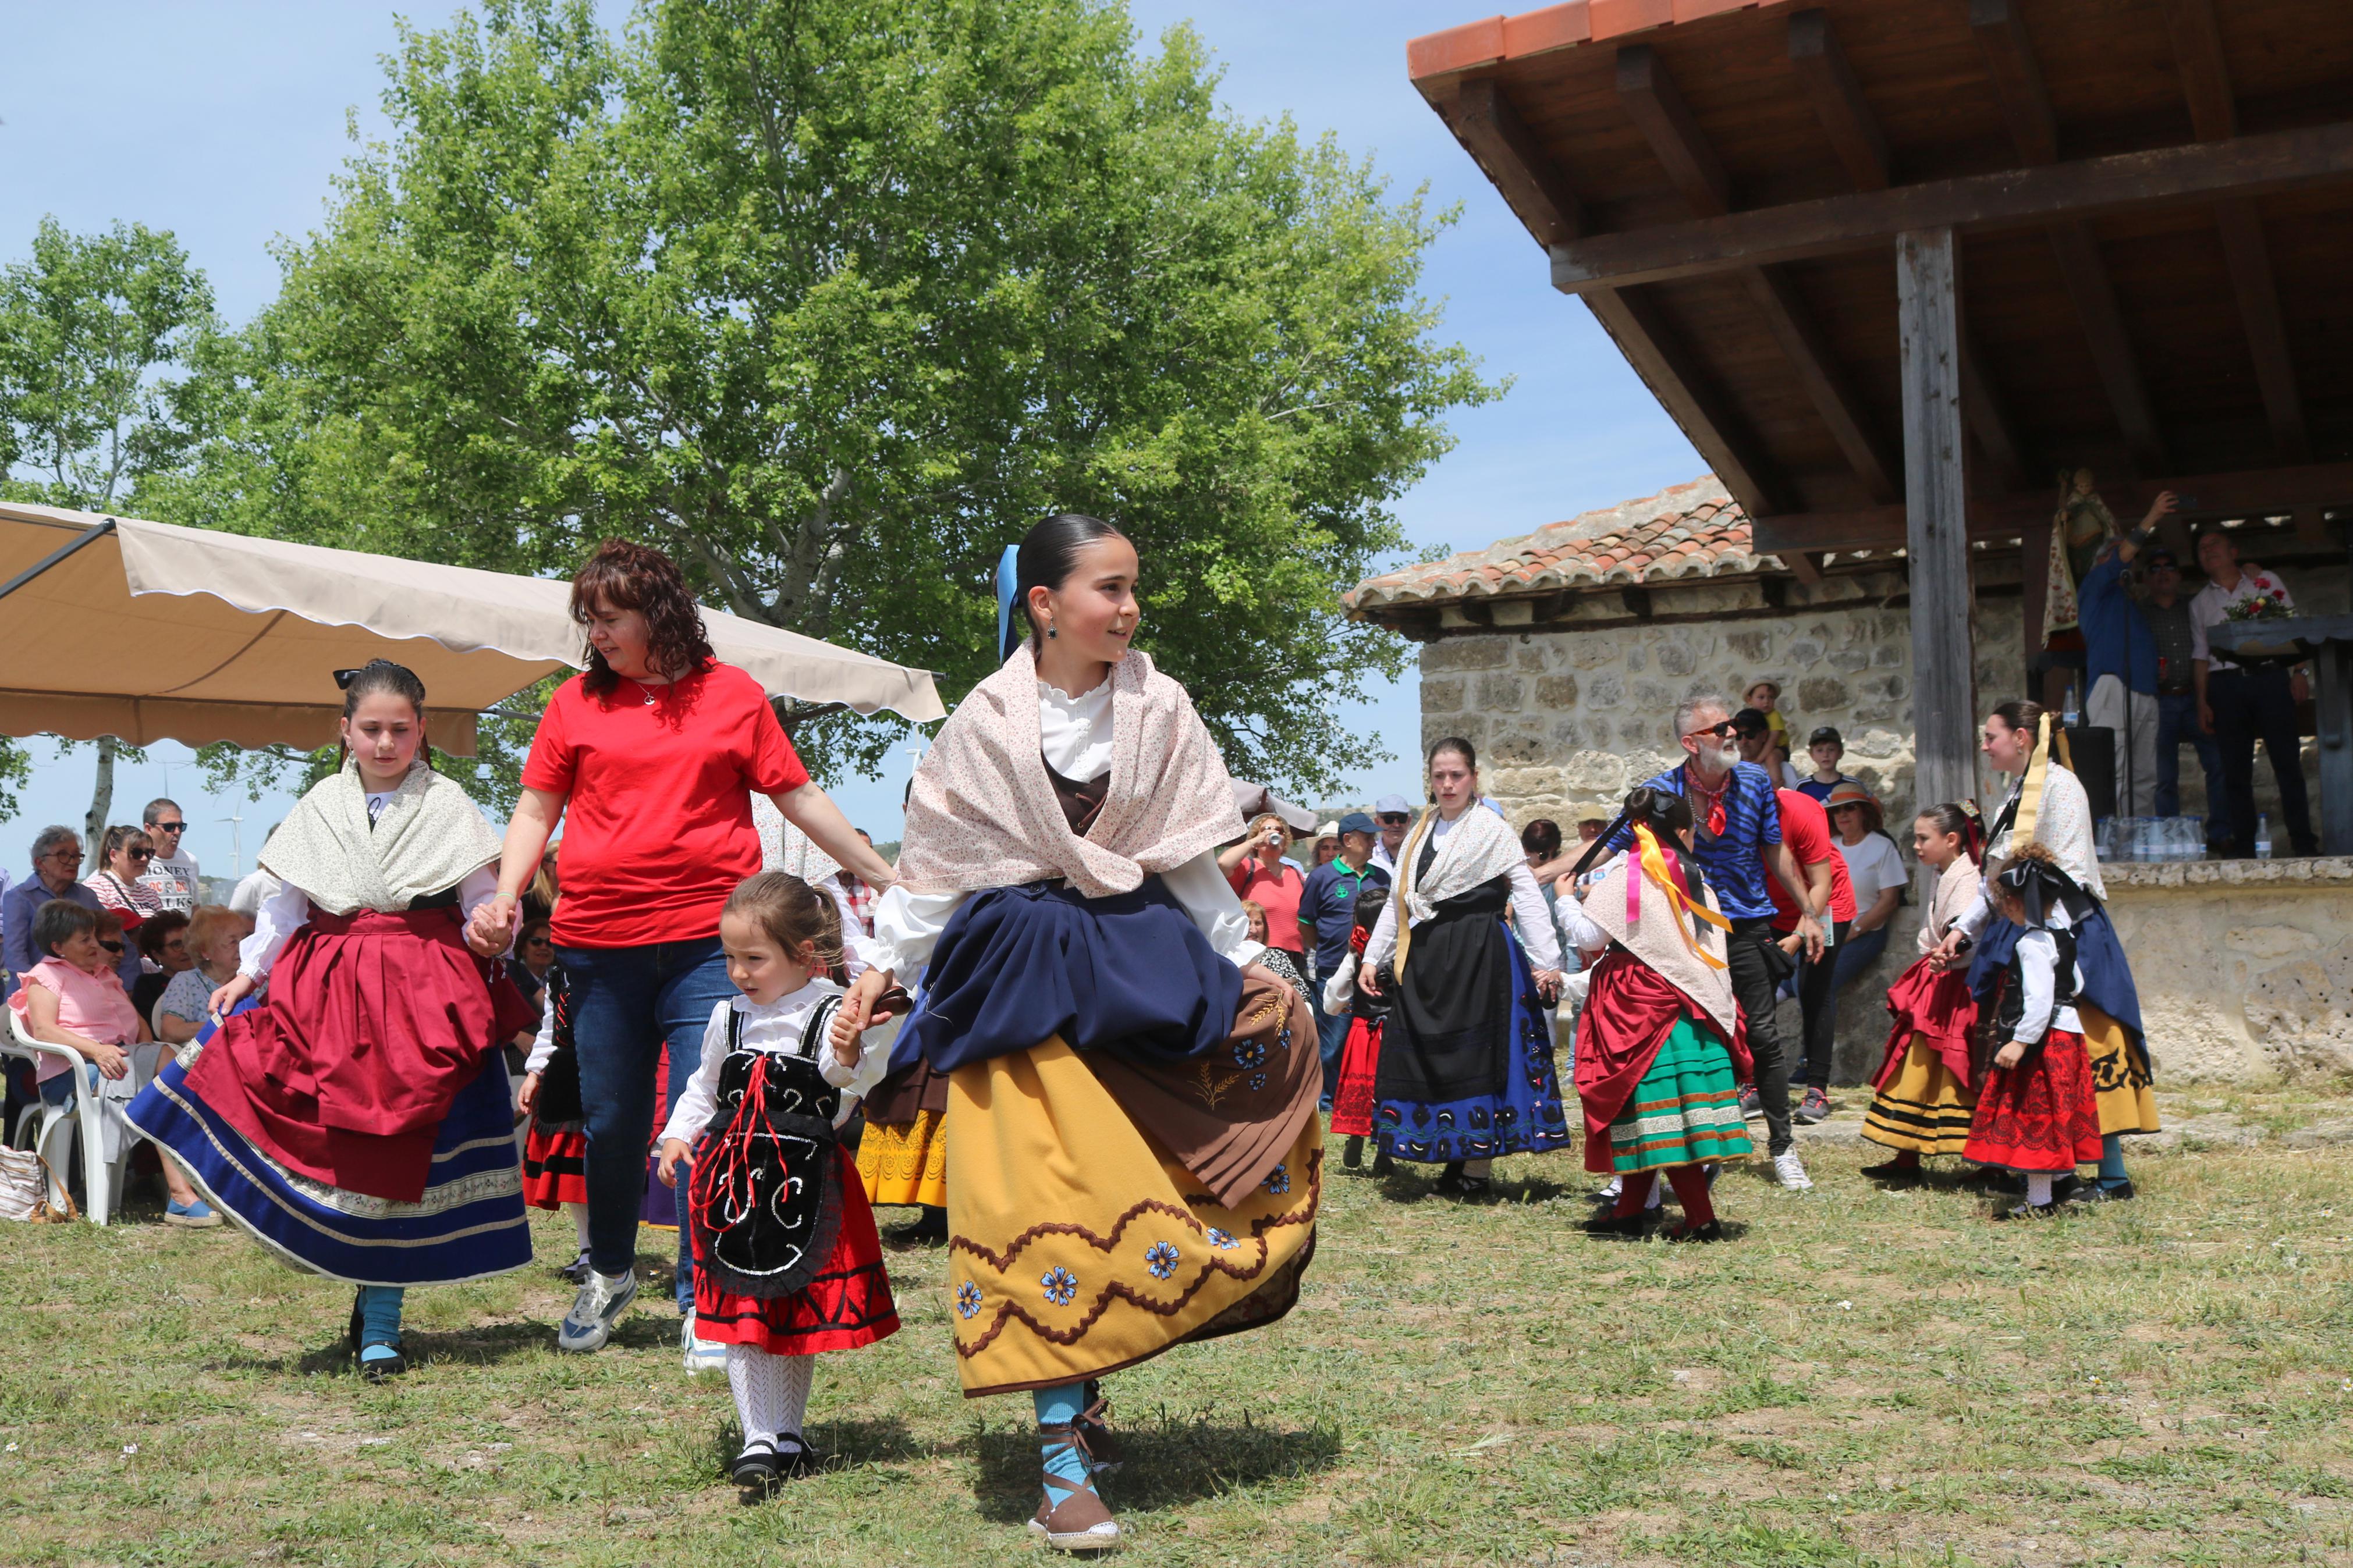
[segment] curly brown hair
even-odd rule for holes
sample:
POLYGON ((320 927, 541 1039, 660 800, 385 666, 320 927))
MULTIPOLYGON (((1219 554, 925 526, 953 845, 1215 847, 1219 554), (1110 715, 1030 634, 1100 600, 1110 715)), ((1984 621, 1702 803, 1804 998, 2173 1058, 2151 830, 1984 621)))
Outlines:
MULTIPOLYGON (((702 668, 715 658, 695 598, 677 563, 659 550, 617 538, 603 541, 573 579, 569 613, 584 627, 598 605, 642 613, 649 627, 648 665, 651 672, 675 680, 702 668)), ((583 685, 589 695, 602 697, 615 689, 619 679, 592 645, 587 649, 583 685)))

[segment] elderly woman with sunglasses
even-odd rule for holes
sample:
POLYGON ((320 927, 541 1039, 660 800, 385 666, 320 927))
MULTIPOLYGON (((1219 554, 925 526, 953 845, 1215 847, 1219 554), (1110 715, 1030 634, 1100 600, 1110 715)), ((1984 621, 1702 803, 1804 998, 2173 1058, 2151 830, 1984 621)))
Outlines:
MULTIPOLYGON (((77 879, 83 858, 82 840, 71 828, 53 825, 37 835, 32 847, 33 878, 11 887, 0 902, 0 921, 5 921, 5 934, 0 936, 0 953, 9 973, 20 978, 47 956, 33 942, 34 916, 44 903, 62 900, 95 911, 106 907, 98 894, 77 879)), ((137 951, 126 943, 122 952, 115 954, 117 973, 126 990, 143 971, 137 951)))
POLYGON ((114 910, 121 917, 125 931, 134 933, 146 920, 162 913, 164 906, 159 890, 142 880, 156 855, 153 839, 142 828, 126 825, 109 826, 100 842, 100 869, 84 880, 84 886, 96 895, 101 907, 114 910))

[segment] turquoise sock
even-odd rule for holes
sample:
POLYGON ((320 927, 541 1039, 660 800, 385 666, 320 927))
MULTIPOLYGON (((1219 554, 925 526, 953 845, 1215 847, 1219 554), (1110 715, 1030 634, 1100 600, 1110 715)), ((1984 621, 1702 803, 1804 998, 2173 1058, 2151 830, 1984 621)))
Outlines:
POLYGON ((2114 1189, 2128 1180, 2121 1151, 2121 1134, 2105 1134, 2103 1139, 2098 1172, 2098 1181, 2101 1187, 2114 1189))
MULTIPOLYGON (((1092 1489, 1090 1471, 1075 1443, 1061 1437, 1048 1437, 1041 1440, 1042 1458, 1047 1474, 1071 1491, 1092 1489)), ((1067 1426, 1085 1409, 1084 1383, 1075 1383, 1032 1391, 1038 1423, 1041 1426, 1067 1426)))
POLYGON ((362 1329, 360 1359, 364 1362, 390 1360, 399 1353, 399 1336, 405 1293, 404 1288, 370 1286, 361 1288, 362 1329))

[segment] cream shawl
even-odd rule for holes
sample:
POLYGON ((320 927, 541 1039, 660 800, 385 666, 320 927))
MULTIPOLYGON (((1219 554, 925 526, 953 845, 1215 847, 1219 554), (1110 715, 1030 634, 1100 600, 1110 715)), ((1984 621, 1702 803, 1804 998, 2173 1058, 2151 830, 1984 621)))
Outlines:
POLYGON ((501 856, 501 841, 460 785, 419 762, 411 767, 372 827, 356 762, 347 758, 342 769, 308 790, 263 849, 261 867, 306 894, 315 908, 339 916, 361 910, 404 911, 415 899, 445 891, 501 856))
POLYGON ((1525 863, 1525 853, 1503 816, 1475 800, 1453 821, 1438 845, 1427 877, 1416 875, 1422 847, 1442 818, 1435 806, 1424 812, 1398 852, 1393 896, 1397 926, 1396 968, 1402 973, 1410 950, 1412 927, 1433 917, 1439 904, 1479 887, 1525 863))
POLYGON ((1155 671, 1147 655, 1132 650, 1113 668, 1113 749, 1106 799, 1086 837, 1072 834, 1044 763, 1035 661, 1026 642, 958 705, 917 767, 906 809, 898 878, 911 894, 945 894, 1062 878, 1090 899, 1132 891, 1149 875, 1167 871, 1240 836, 1244 828, 1222 758, 1181 685, 1155 671))
MULTIPOLYGON (((1693 952, 1686 937, 1722 965, 1726 959, 1725 932, 1713 926, 1680 916, 1654 884, 1642 889, 1638 921, 1628 922, 1627 879, 1642 875, 1637 855, 1620 856, 1600 880, 1589 889, 1583 905, 1585 917, 1708 1014, 1730 1040, 1739 1019, 1727 968, 1712 965, 1693 952)), ((1705 888, 1707 909, 1720 915, 1721 908, 1712 883, 1705 888)))

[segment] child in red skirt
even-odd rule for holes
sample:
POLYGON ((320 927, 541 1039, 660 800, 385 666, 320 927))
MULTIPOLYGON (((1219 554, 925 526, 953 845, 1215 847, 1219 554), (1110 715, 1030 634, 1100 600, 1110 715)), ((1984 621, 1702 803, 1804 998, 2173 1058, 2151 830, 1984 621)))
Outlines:
POLYGON ((820 1463, 801 1436, 816 1353, 870 1345, 899 1329, 874 1221, 852 1153, 835 1134, 888 1068, 888 1026, 838 1047, 825 1042, 844 989, 826 975, 842 955, 840 921, 832 900, 786 872, 764 872, 741 883, 723 910, 719 930, 731 979, 742 994, 715 1009, 705 1034, 702 1063, 663 1130, 659 1176, 674 1187, 680 1160, 693 1156, 689 1207, 693 1231, 696 1335, 723 1344, 744 1442, 731 1471, 738 1487, 765 1490, 820 1463))
POLYGON ((1992 888, 1997 911, 2024 930, 2000 984, 1984 1042, 2000 1045, 1984 1073, 1963 1154, 1968 1160, 2020 1172, 2027 1182, 2027 1203, 1996 1214, 1998 1219, 2041 1218, 2057 1212, 2053 1180, 2101 1157, 2102 1138, 2092 1076, 2074 1001, 2084 984, 2063 901, 2075 886, 2043 845, 2026 846, 2000 875, 1992 888))
POLYGON ((528 1205, 551 1210, 562 1207, 575 1219, 578 1255, 558 1273, 576 1286, 585 1277, 588 1258, 585 1124, 566 979, 561 963, 555 963, 545 973, 541 1026, 528 1058, 517 1108, 531 1119, 523 1152, 523 1193, 528 1205))
MULTIPOLYGON (((1352 1020, 1343 1048, 1330 1120, 1330 1131, 1345 1137, 1343 1166, 1353 1171, 1360 1166, 1365 1138, 1371 1134, 1376 1099, 1375 1088, 1383 1025, 1389 1008, 1387 986, 1380 996, 1365 995, 1356 987, 1356 962, 1338 965, 1326 985, 1322 1004, 1328 1014, 1348 1006, 1352 1020)), ((1351 952, 1359 958, 1390 894, 1387 885, 1364 887, 1352 910, 1351 952)), ((1388 1175, 1394 1168, 1389 1153, 1377 1151, 1372 1174, 1388 1175)))

